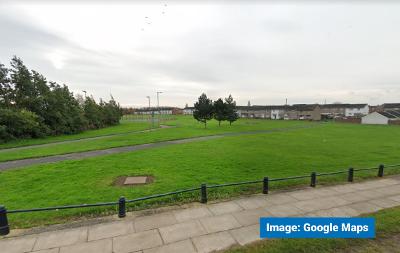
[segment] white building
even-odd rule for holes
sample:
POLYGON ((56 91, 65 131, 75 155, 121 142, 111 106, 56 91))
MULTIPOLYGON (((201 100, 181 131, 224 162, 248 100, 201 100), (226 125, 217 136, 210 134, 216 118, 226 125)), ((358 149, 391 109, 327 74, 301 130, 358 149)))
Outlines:
POLYGON ((369 108, 368 104, 350 104, 345 107, 345 116, 348 117, 360 116, 367 115, 369 112, 369 108))
POLYGON ((374 112, 362 117, 361 122, 363 124, 375 124, 386 125, 390 123, 390 121, 395 121, 400 120, 400 111, 387 111, 383 112, 374 112))
POLYGON ((194 110, 194 107, 185 107, 183 110, 183 114, 186 115, 192 115, 194 110))

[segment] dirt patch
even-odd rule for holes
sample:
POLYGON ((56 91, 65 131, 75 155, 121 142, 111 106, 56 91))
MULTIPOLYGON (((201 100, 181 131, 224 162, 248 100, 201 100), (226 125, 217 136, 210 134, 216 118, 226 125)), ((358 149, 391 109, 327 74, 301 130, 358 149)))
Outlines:
POLYGON ((115 179, 112 185, 114 186, 125 187, 137 187, 142 185, 146 185, 154 182, 154 176, 150 175, 136 175, 132 176, 120 176, 115 179), (135 184, 126 184, 127 179, 133 177, 146 177, 146 179, 145 183, 135 184))

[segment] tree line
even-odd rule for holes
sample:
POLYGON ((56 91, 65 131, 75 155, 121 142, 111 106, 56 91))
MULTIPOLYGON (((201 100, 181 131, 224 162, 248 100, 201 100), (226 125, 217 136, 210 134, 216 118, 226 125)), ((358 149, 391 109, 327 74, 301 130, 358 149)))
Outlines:
POLYGON ((10 63, 11 69, 0 63, 0 142, 21 138, 34 138, 43 137, 49 135, 72 134, 80 132, 89 129, 95 129, 118 124, 122 115, 120 105, 115 101, 113 97, 107 102, 102 100, 98 103, 91 97, 78 95, 76 98, 65 84, 61 85, 51 81, 48 82, 44 76, 36 71, 28 69, 20 58, 14 56, 10 63))
POLYGON ((213 119, 217 120, 220 126, 222 121, 227 121, 231 124, 239 118, 236 108, 236 103, 233 99, 231 95, 224 100, 220 98, 214 102, 210 99, 209 99, 204 92, 198 99, 198 100, 194 105, 193 117, 198 121, 204 123, 205 129, 207 126, 207 121, 213 119))

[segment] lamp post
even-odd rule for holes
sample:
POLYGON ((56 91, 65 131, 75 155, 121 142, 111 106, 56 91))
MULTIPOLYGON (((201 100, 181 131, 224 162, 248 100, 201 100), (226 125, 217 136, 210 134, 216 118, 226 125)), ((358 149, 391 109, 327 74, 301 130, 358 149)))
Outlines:
POLYGON ((162 92, 158 91, 156 92, 157 94, 157 102, 158 116, 158 126, 160 126, 160 115, 161 113, 159 105, 159 94, 164 93, 162 92))
POLYGON ((83 90, 81 91, 85 93, 85 99, 87 96, 87 91, 83 90))
POLYGON ((151 111, 151 107, 150 96, 146 96, 146 97, 148 100, 149 106, 148 106, 151 119, 151 127, 149 128, 153 128, 154 126, 154 116, 151 111))

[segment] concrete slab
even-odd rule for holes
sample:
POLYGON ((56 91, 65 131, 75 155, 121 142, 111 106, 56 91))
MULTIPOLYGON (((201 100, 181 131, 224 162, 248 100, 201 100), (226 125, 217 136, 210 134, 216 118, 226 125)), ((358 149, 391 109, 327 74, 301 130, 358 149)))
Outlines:
POLYGON ((288 193, 288 195, 298 200, 307 200, 314 199, 320 197, 316 192, 318 190, 314 189, 307 189, 305 190, 301 190, 288 193))
POLYGON ((237 220, 236 221, 235 217, 230 214, 224 214, 224 215, 209 217, 204 218, 200 219, 201 224, 202 224, 208 233, 211 233, 223 231, 231 229, 240 227, 241 226, 237 220))
POLYGON ((142 184, 146 184, 147 180, 147 177, 145 176, 138 176, 134 177, 127 177, 124 182, 124 185, 129 185, 142 184))
POLYGON ((250 225, 252 226, 248 226, 236 229, 229 231, 234 238, 240 245, 244 245, 250 243, 261 240, 260 239, 259 230, 260 230, 259 225, 250 225))
POLYGON ((339 193, 348 193, 356 191, 357 190, 352 187, 351 188, 351 184, 347 184, 343 185, 340 185, 328 187, 331 189, 339 193))
POLYGON ((157 247, 163 244, 162 240, 157 230, 151 230, 122 236, 114 237, 113 240, 113 253, 128 253, 157 247))
POLYGON ((358 202, 360 203, 355 203, 348 206, 349 207, 355 210, 360 214, 362 214, 374 212, 378 211, 382 209, 381 207, 371 203, 365 202, 358 202))
POLYGON ((190 220, 196 219, 204 217, 212 216, 212 214, 208 208, 204 207, 198 207, 194 208, 190 208, 174 211, 174 213, 176 220, 180 222, 184 222, 190 220))
POLYGON ((327 188, 317 188, 315 192, 318 196, 323 197, 327 197, 339 195, 340 193, 329 187, 325 187, 327 188))
POLYGON ((281 205, 278 205, 270 207, 267 207, 266 210, 274 216, 279 217, 296 216, 305 213, 304 211, 298 208, 292 204, 285 204, 281 205))
POLYGON ((400 203, 400 195, 396 195, 394 196, 386 197, 389 199, 400 203))
POLYGON ((262 207, 264 207, 268 205, 268 203, 265 198, 257 196, 258 197, 252 197, 239 199, 235 201, 238 204, 244 209, 248 210, 251 209, 256 209, 262 207))
POLYGON ((338 207, 326 210, 329 212, 329 213, 331 217, 351 217, 359 215, 357 211, 347 206, 340 206, 342 207, 338 207))
POLYGON ((40 234, 34 247, 34 250, 38 250, 47 249, 65 246, 86 242, 87 240, 87 232, 88 230, 85 226, 84 228, 72 229, 63 230, 51 232, 40 234))
POLYGON ((258 208, 260 209, 247 210, 235 213, 231 213, 242 226, 248 226, 256 224, 259 224, 259 221, 260 217, 270 217, 272 216, 271 213, 270 213, 263 208, 258 208))
POLYGON ((356 203, 358 202, 365 201, 369 200, 369 197, 364 195, 359 194, 358 192, 359 191, 355 192, 343 194, 340 196, 341 198, 346 200, 352 203, 356 203))
POLYGON ((391 185, 389 186, 377 189, 376 190, 376 191, 381 192, 387 195, 389 194, 390 195, 396 195, 400 193, 400 185, 391 185))
POLYGON ((214 251, 221 250, 228 248, 236 244, 237 244, 233 237, 227 232, 226 231, 224 232, 220 232, 193 238, 192 240, 198 253, 209 253, 214 251))
POLYGON ((52 248, 54 249, 50 249, 37 251, 31 252, 34 253, 59 253, 60 249, 61 248, 52 248))
POLYGON ((8 239, 4 239, 0 240, 0 246, 1 252, 14 253, 20 253, 32 251, 33 248, 37 238, 33 236, 29 236, 31 237, 23 237, 8 239))
POLYGON ((165 227, 160 228, 159 230, 163 240, 166 243, 170 243, 186 239, 197 236, 203 235, 207 233, 205 229, 203 227, 198 220, 192 220, 194 221, 189 221, 165 227))
POLYGON ((375 205, 379 206, 383 208, 389 208, 397 206, 399 206, 400 204, 399 202, 392 200, 388 198, 382 198, 378 199, 375 199, 368 202, 371 203, 375 205))
POLYGON ((223 202, 209 205, 208 208, 214 215, 219 215, 224 214, 241 211, 244 209, 237 204, 237 203, 230 201, 228 202, 223 202))
POLYGON ((271 206, 270 203, 273 205, 279 205, 293 202, 298 200, 288 194, 282 193, 272 193, 274 194, 269 194, 265 195, 265 199, 267 202, 268 203, 267 206, 271 206))
POLYGON ((196 251, 192 242, 190 241, 192 240, 183 240, 185 241, 181 241, 155 248, 146 250, 144 250, 144 253, 195 253, 196 251))
POLYGON ((134 221, 134 227, 135 231, 139 232, 149 230, 166 226, 172 225, 177 223, 177 221, 175 217, 172 213, 168 212, 165 213, 157 214, 147 216, 143 216, 135 218, 134 221))
POLYGON ((96 240, 114 237, 117 236, 132 233, 134 232, 133 223, 132 221, 127 222, 126 221, 122 222, 119 222, 107 223, 89 227, 88 234, 88 241, 96 240))
POLYGON ((375 199, 382 198, 380 197, 387 195, 383 192, 381 192, 374 190, 376 189, 370 190, 372 189, 368 190, 359 191, 356 193, 363 196, 367 199, 375 199))
POLYGON ((73 245, 60 248, 60 253, 78 253, 82 252, 87 253, 112 253, 112 239, 103 239, 105 240, 100 240, 89 242, 78 244, 73 245))

